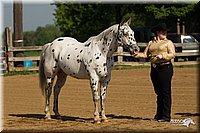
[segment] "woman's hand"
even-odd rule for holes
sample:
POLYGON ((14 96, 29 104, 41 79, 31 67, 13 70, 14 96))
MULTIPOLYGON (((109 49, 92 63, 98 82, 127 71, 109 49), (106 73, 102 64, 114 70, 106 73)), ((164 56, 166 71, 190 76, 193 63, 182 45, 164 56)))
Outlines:
POLYGON ((135 57, 139 54, 136 52, 131 55, 134 57, 135 57))
POLYGON ((162 59, 163 57, 163 55, 161 54, 159 54, 155 56, 159 59, 162 59))

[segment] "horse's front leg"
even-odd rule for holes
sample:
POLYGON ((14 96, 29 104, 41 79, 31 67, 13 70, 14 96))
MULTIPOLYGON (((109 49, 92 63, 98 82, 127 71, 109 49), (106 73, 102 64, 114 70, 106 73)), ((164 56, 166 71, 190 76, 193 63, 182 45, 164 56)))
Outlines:
POLYGON ((108 120, 105 114, 105 107, 106 93, 107 88, 110 81, 111 76, 109 71, 108 74, 106 77, 107 78, 102 79, 100 82, 100 109, 101 121, 103 122, 107 122, 108 120))
POLYGON ((96 73, 92 73, 90 79, 90 84, 92 92, 94 105, 94 122, 99 123, 100 123, 100 121, 98 109, 98 103, 99 99, 98 92, 98 86, 99 78, 97 74, 96 73))

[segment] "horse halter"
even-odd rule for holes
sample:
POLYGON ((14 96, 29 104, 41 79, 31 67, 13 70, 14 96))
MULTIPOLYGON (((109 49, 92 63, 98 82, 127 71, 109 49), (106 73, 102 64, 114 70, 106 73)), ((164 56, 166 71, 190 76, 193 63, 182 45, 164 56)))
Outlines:
POLYGON ((130 27, 128 25, 127 28, 125 24, 125 27, 123 24, 121 28, 119 24, 118 28, 117 41, 120 47, 121 46, 122 46, 130 52, 130 54, 132 54, 136 51, 139 51, 139 47, 137 46, 136 41, 134 37, 134 33, 130 27))
MULTIPOLYGON (((128 30, 124 28, 125 29, 120 29, 120 25, 118 25, 117 40, 118 44, 121 46, 123 46, 124 45, 122 41, 122 36, 127 37, 129 41, 128 42, 126 45, 129 47, 132 47, 132 45, 136 44, 132 42, 132 41, 136 42, 133 34, 135 33, 130 33, 130 30, 128 30), (128 31, 125 31, 126 30, 128 31)), ((133 32, 132 29, 131 31, 133 32)))

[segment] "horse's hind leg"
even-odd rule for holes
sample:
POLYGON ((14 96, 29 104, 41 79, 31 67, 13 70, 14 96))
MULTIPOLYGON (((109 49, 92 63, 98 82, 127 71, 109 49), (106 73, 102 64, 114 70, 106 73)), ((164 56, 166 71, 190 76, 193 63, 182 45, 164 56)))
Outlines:
POLYGON ((53 110, 55 114, 56 118, 61 119, 61 117, 58 111, 58 97, 61 89, 65 83, 67 76, 62 70, 59 70, 57 74, 57 79, 56 83, 54 87, 54 105, 53 110))
POLYGON ((45 114, 45 119, 51 119, 50 110, 50 98, 52 91, 52 87, 54 79, 55 78, 49 77, 47 77, 47 85, 45 89, 45 109, 44 109, 46 116, 45 114))

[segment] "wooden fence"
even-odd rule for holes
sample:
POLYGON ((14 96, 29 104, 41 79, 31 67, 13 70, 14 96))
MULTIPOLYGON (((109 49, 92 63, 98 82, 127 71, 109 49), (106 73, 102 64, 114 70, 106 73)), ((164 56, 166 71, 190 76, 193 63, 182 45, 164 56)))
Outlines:
MULTIPOLYGON (((2 52, 4 56, 1 56, 1 61, 4 65, 2 66, 4 66, 3 70, 8 72, 11 71, 15 71, 32 70, 38 70, 39 60, 40 60, 40 56, 19 57, 14 57, 13 54, 15 52, 25 52, 36 51, 41 52, 42 48, 42 46, 31 46, 17 47, 13 47, 12 42, 12 35, 9 28, 6 28, 5 33, 4 40, 4 44, 5 46, 3 47, 5 51, 6 52, 2 52), (22 62, 31 61, 32 65, 31 67, 24 67, 26 66, 20 67, 15 67, 14 63, 20 61, 22 62)), ((116 65, 138 65, 142 63, 136 62, 128 62, 123 60, 123 56, 130 57, 130 55, 128 52, 124 52, 122 47, 118 47, 117 51, 114 54, 114 55, 117 59, 117 61, 113 64, 116 65)), ((176 57, 188 57, 199 56, 199 53, 197 52, 187 52, 181 53, 183 52, 177 52, 176 55, 176 57)), ((147 46, 147 43, 138 43, 139 47, 143 47, 143 48, 147 46)), ((182 45, 178 43, 174 43, 176 47, 180 47, 182 45)))

